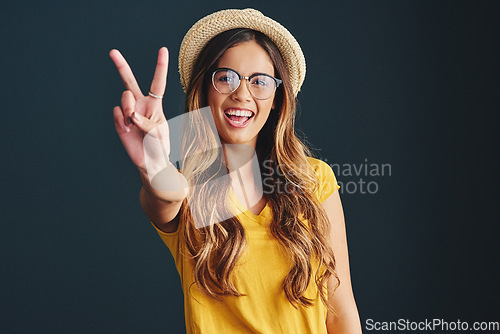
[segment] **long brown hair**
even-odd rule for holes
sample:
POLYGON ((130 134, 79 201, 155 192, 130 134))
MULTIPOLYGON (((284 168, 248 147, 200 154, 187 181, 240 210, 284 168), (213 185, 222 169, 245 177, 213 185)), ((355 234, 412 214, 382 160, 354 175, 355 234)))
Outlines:
MULTIPOLYGON (((294 125, 296 110, 296 100, 292 90, 288 72, 278 49, 274 43, 262 33, 248 29, 233 29, 217 35, 204 47, 193 68, 192 79, 186 93, 185 112, 194 112, 208 105, 207 96, 211 73, 226 50, 242 42, 254 40, 268 53, 274 65, 276 76, 284 82, 275 93, 275 107, 258 136, 256 151, 261 166, 261 174, 266 175, 268 189, 263 189, 270 202, 274 219, 270 227, 273 236, 277 239, 290 260, 290 270, 283 282, 283 288, 287 298, 294 306, 300 305, 309 306, 313 301, 304 296, 313 274, 321 299, 328 306, 325 288, 330 277, 338 278, 335 272, 335 258, 327 239, 330 224, 325 212, 314 194, 318 186, 318 179, 305 158, 311 153, 295 134, 294 125), (279 184, 284 184, 287 191, 279 192, 268 190, 279 184)), ((185 157, 182 170, 192 188, 181 210, 181 222, 184 226, 184 236, 194 263, 194 275, 196 283, 201 291, 217 299, 224 295, 240 296, 231 274, 246 247, 245 230, 237 217, 232 217, 227 206, 227 200, 231 183, 229 178, 223 178, 226 172, 222 149, 216 149, 217 136, 205 126, 200 126, 201 122, 190 122, 188 134, 183 143, 185 157), (219 178, 221 182, 210 182, 219 178)))

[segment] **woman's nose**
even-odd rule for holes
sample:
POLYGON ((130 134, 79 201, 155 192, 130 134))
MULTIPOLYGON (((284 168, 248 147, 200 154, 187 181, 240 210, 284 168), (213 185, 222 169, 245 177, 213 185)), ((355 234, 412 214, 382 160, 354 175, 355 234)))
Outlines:
POLYGON ((242 102, 247 101, 251 101, 252 97, 252 95, 250 91, 249 90, 248 81, 246 78, 242 78, 239 86, 232 94, 233 99, 235 99, 242 102))

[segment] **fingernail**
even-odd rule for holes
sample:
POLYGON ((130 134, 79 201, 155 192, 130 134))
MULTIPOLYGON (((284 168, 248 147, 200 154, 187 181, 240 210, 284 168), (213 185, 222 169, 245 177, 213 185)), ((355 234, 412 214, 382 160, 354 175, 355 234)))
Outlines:
POLYGON ((130 128, 129 128, 124 125, 122 125, 122 129, 126 132, 130 132, 130 128))
POLYGON ((137 115, 135 111, 132 115, 132 116, 136 122, 140 123, 141 121, 137 115))

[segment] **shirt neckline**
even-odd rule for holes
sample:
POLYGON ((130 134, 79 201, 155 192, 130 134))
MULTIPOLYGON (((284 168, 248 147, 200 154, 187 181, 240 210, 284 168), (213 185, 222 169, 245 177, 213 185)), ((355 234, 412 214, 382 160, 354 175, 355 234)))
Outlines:
POLYGON ((232 188, 230 188, 229 193, 230 197, 230 201, 234 204, 234 209, 236 209, 236 212, 233 212, 237 215, 242 214, 254 221, 259 222, 263 221, 267 217, 269 216, 270 206, 270 202, 271 201, 267 200, 266 204, 259 214, 257 215, 254 214, 240 202, 234 193, 232 188))

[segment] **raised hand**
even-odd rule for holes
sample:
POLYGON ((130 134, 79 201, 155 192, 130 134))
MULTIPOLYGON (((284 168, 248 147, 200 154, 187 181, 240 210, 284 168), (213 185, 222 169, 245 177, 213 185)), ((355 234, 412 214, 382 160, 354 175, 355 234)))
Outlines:
POLYGON ((162 145, 163 159, 168 162, 169 147, 168 126, 163 112, 161 99, 165 91, 168 66, 168 49, 164 47, 159 50, 156 68, 150 91, 148 95, 143 95, 129 65, 119 51, 115 49, 110 51, 109 55, 116 66, 125 85, 126 89, 122 95, 121 102, 121 106, 116 106, 113 111, 115 127, 120 139, 133 163, 138 167, 141 172, 147 173, 146 166, 147 152, 144 151, 143 139, 148 133, 160 140, 162 145))
MULTIPOLYGON (((139 175, 143 185, 141 192, 141 205, 146 214, 159 225, 172 221, 178 214, 182 202, 187 194, 187 181, 169 161, 170 146, 168 125, 162 109, 162 97, 165 91, 168 65, 168 49, 164 47, 159 50, 157 64, 150 91, 147 96, 143 95, 130 67, 118 50, 110 50, 110 56, 118 70, 126 88, 122 95, 121 106, 116 106, 113 111, 116 130, 126 150, 132 161, 139 169, 139 175)), ((167 230, 172 227, 162 227, 167 230)))

